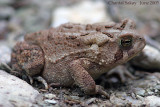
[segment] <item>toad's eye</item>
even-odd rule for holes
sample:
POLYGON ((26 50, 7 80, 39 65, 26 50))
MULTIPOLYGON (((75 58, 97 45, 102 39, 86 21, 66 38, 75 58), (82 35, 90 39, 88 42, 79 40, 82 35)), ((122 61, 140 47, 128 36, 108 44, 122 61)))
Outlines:
POLYGON ((121 47, 126 48, 130 48, 132 45, 132 37, 130 36, 124 36, 126 37, 122 37, 120 41, 120 43, 121 47))

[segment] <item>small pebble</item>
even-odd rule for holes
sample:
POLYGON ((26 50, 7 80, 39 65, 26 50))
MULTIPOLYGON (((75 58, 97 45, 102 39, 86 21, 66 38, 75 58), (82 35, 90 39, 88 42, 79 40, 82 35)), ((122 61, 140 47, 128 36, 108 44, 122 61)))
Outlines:
POLYGON ((87 105, 88 105, 96 101, 96 98, 92 98, 88 100, 84 103, 87 105))
POLYGON ((71 98, 75 100, 79 100, 79 97, 77 96, 70 96, 71 98))
POLYGON ((44 100, 46 103, 55 104, 58 102, 56 101, 52 99, 53 100, 44 100))
POLYGON ((56 95, 52 94, 48 93, 50 94, 45 94, 44 97, 48 99, 52 99, 56 97, 56 95))
POLYGON ((136 94, 142 96, 144 96, 145 92, 145 90, 141 88, 136 88, 136 94))
POLYGON ((160 90, 160 85, 156 85, 158 86, 155 86, 155 89, 160 90))

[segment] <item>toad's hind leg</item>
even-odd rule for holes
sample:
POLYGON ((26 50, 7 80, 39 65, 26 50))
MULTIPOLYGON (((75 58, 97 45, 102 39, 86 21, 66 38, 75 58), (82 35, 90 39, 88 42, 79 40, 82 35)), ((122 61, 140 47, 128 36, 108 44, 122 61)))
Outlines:
POLYGON ((18 42, 15 47, 14 46, 13 52, 11 56, 11 66, 13 70, 21 72, 23 74, 25 73, 30 76, 33 76, 40 73, 43 69, 44 65, 44 55, 42 50, 39 46, 27 43, 28 42, 18 42))
POLYGON ((82 60, 80 59, 76 60, 75 60, 70 63, 70 69, 69 71, 76 84, 87 94, 100 94, 106 96, 108 98, 109 96, 103 89, 101 86, 95 84, 95 82, 91 76, 90 75, 85 69, 82 65, 82 63, 81 63, 83 59, 82 60))

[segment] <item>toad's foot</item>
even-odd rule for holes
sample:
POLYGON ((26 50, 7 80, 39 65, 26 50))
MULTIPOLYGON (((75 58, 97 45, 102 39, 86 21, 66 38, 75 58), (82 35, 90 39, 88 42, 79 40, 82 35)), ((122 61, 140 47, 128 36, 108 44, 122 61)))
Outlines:
POLYGON ((44 85, 45 90, 48 90, 50 86, 51 87, 58 87, 62 86, 58 83, 52 83, 48 84, 44 78, 40 76, 36 77, 34 77, 34 79, 40 82, 44 85))
POLYGON ((96 93, 102 95, 103 95, 107 98, 109 98, 109 94, 106 92, 105 92, 103 87, 99 85, 96 85, 96 93))
POLYGON ((123 83, 127 80, 126 79, 125 75, 132 79, 138 79, 134 76, 127 70, 125 66, 121 65, 120 65, 115 68, 111 70, 107 73, 107 76, 114 74, 118 74, 122 83, 123 83))
POLYGON ((20 72, 12 70, 8 65, 4 63, 0 63, 0 69, 1 69, 9 73, 10 74, 15 76, 18 77, 23 78, 21 79, 26 80, 26 78, 28 78, 30 83, 32 84, 33 82, 32 76, 31 78, 29 75, 25 74, 23 74, 20 72))
POLYGON ((35 79, 43 84, 46 90, 50 89, 49 88, 49 87, 46 81, 43 77, 39 76, 38 77, 34 77, 34 79, 35 79))
POLYGON ((19 72, 12 70, 8 65, 4 63, 0 63, 0 69, 5 71, 9 73, 10 74, 20 77, 22 74, 19 72))

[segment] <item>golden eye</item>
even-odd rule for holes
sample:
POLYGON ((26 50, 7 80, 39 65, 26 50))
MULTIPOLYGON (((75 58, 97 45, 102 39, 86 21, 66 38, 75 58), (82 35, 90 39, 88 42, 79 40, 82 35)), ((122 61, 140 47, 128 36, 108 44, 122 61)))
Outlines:
POLYGON ((120 43, 121 46, 125 48, 128 48, 132 46, 132 37, 128 36, 121 38, 120 43))

